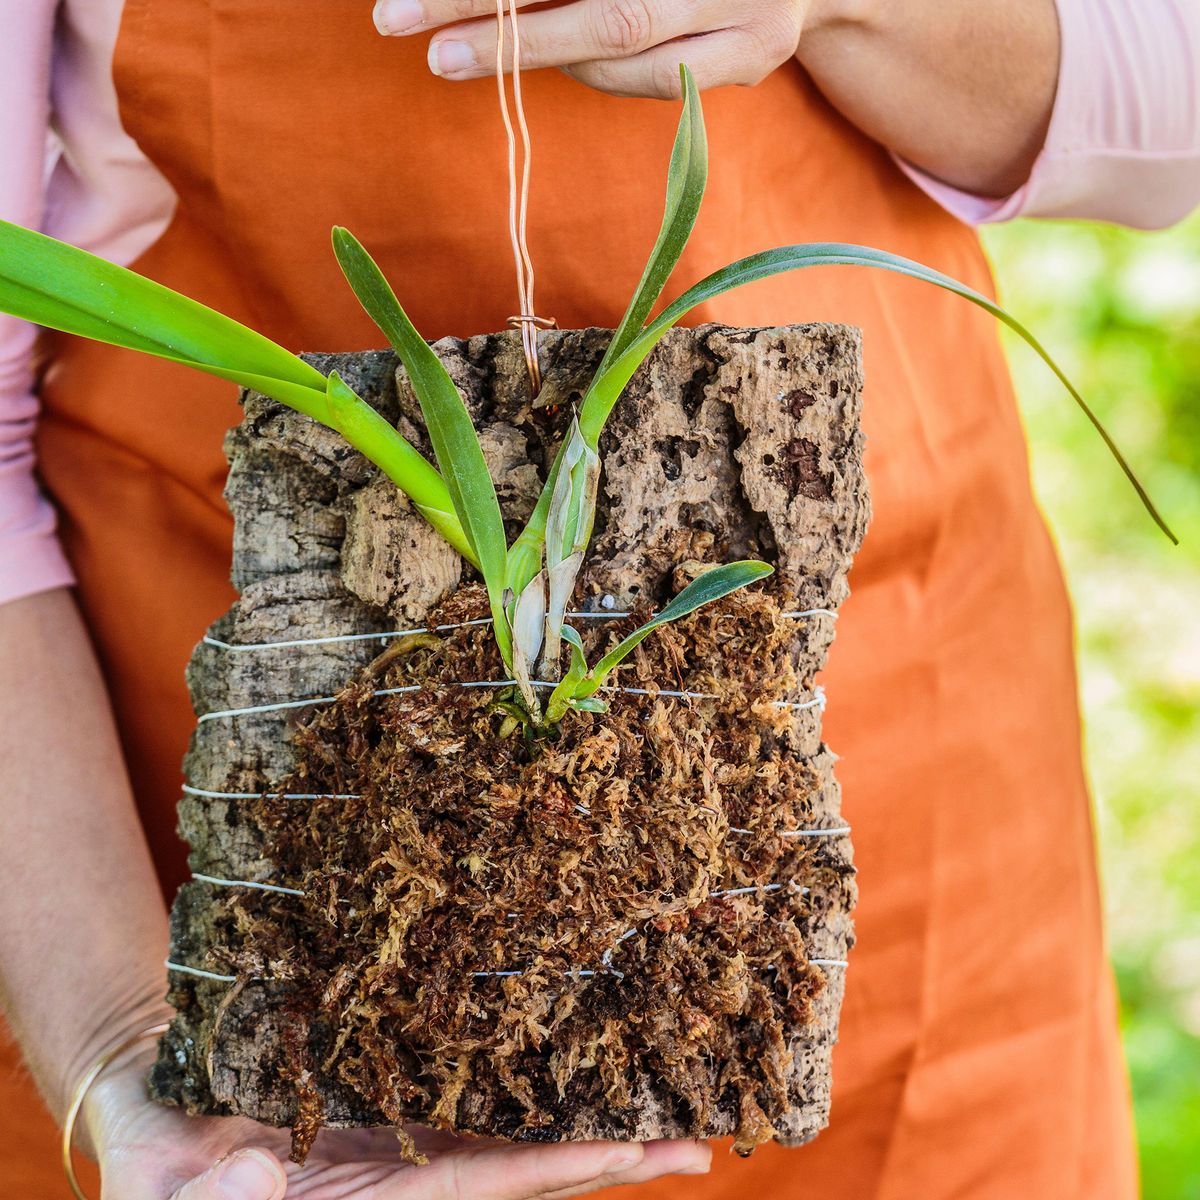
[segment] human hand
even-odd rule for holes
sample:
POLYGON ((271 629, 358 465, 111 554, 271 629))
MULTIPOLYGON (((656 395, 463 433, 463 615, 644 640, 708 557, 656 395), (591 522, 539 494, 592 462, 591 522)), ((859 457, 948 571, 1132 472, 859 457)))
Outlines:
POLYGON ((698 1142, 511 1144, 464 1138, 420 1128, 409 1129, 419 1148, 430 1158, 427 1166, 416 1167, 401 1161, 397 1138, 391 1130, 323 1130, 304 1166, 282 1165, 288 1153, 289 1134, 243 1118, 190 1117, 147 1099, 144 1080, 148 1063, 144 1054, 134 1063, 104 1074, 90 1092, 86 1111, 87 1127, 102 1170, 102 1200, 283 1200, 401 1200, 561 1200, 606 1186, 649 1181, 670 1173, 697 1174, 707 1172, 712 1152, 698 1142))
MULTIPOLYGON (((754 85, 797 52, 802 26, 814 7, 814 0, 575 0, 562 6, 526 13, 520 20, 521 68, 558 67, 587 86, 618 95, 677 99, 680 93, 679 64, 687 63, 702 88, 731 84, 754 85)), ((377 28, 386 35, 405 36, 438 30, 429 47, 429 66, 436 75, 455 81, 495 74, 496 40, 495 0, 378 0, 374 9, 377 28)), ((522 8, 533 0, 516 0, 522 8)))

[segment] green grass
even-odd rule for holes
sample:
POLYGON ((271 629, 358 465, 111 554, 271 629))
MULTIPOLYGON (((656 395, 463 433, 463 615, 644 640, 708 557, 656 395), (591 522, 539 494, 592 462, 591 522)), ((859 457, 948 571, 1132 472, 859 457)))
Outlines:
POLYGON ((1200 216, 1169 232, 1146 234, 1093 225, 1026 222, 988 231, 986 237, 1006 304, 1038 332, 1122 445, 1183 542, 1174 548, 1149 523, 1092 433, 1037 364, 1021 349, 1011 355, 1031 442, 1035 484, 1065 562, 1077 614, 1087 759, 1096 802, 1111 947, 1121 992, 1123 1035, 1133 1083, 1146 1200, 1200 1200, 1200 216))

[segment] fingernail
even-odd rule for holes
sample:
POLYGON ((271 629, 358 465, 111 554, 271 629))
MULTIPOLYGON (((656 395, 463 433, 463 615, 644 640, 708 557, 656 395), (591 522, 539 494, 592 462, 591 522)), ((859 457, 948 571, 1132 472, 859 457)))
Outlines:
POLYGON ((452 40, 440 41, 435 39, 430 45, 428 58, 430 70, 438 76, 456 73, 469 69, 475 65, 475 56, 473 48, 467 43, 452 40))
POLYGON ((218 1195, 225 1200, 275 1200, 280 1193, 280 1174, 278 1166, 264 1154, 255 1150, 244 1150, 230 1157, 218 1170, 216 1181, 218 1195))
POLYGON ((379 33, 386 35, 402 34, 421 25, 425 19, 424 6, 416 0, 378 0, 373 13, 374 22, 379 33))

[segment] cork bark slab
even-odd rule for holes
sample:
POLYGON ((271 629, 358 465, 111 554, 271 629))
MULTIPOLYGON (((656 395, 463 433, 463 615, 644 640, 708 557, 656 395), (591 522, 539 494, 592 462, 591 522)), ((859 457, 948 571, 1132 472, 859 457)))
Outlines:
MULTIPOLYGON (((198 722, 185 763, 187 787, 178 812, 194 872, 228 880, 272 881, 274 872, 255 831, 238 817, 246 794, 270 790, 294 764, 289 732, 314 709, 301 706, 223 717, 230 710, 331 695, 381 650, 379 639, 319 640, 415 627, 463 579, 463 564, 377 470, 334 433, 258 394, 247 395, 243 422, 227 439, 230 473, 226 496, 235 519, 233 579, 241 597, 195 650, 187 675, 198 722)), ((775 563, 785 600, 797 610, 837 609, 847 594, 846 574, 865 531, 870 508, 862 468, 860 347, 858 331, 831 325, 736 330, 713 325, 669 333, 618 403, 602 443, 603 477, 586 591, 576 607, 662 602, 674 566, 688 559, 722 560, 759 555, 775 563)), ((172 971, 169 998, 178 1011, 150 1079, 154 1096, 195 1113, 240 1113, 271 1124, 290 1125, 297 1114, 294 1091, 280 1083, 284 985, 264 978, 223 982, 172 971)), ((436 343, 475 420, 512 534, 532 509, 549 459, 608 342, 608 330, 551 331, 540 338, 544 386, 536 402, 530 400, 518 338, 509 333, 436 343)), ((832 966, 812 1024, 789 1031, 791 1112, 775 1126, 786 1145, 807 1141, 825 1125, 844 971, 832 966)), ((850 914, 855 896, 848 837, 822 839, 823 872, 812 883, 805 937, 810 958, 844 960, 853 940, 850 914)), ((539 1138, 659 1138, 687 1133, 685 1114, 656 1098, 654 1078, 641 1078, 625 1111, 580 1111, 565 1126, 529 1132, 539 1138)), ((333 368, 427 452, 418 406, 390 351, 310 357, 322 372, 333 368)), ((181 888, 172 912, 171 961, 206 969, 214 939, 215 886, 196 879, 181 888)), ((841 825, 833 756, 821 742, 819 707, 796 713, 793 743, 822 779, 813 825, 841 825)), ((812 680, 824 664, 836 623, 826 616, 795 621, 795 653, 801 679, 812 680)), ((315 1080, 328 1125, 379 1123, 381 1117, 331 1081, 315 1080)), ((706 1134, 731 1133, 731 1115, 722 1112, 706 1134)))

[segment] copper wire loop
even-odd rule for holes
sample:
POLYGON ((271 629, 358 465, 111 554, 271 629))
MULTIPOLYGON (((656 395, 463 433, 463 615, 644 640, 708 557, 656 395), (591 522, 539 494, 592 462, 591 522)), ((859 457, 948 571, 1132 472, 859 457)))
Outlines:
POLYGON ((546 318, 530 314, 510 315, 506 322, 510 328, 518 328, 529 322, 539 329, 557 329, 557 321, 553 318, 546 318))
POLYGON ((508 13, 512 36, 512 64, 513 109, 516 117, 516 129, 510 114, 505 78, 505 0, 496 0, 497 32, 496 68, 498 92, 508 148, 509 204, 509 229, 516 271, 520 315, 509 319, 509 325, 520 330, 532 393, 536 397, 541 387, 537 337, 537 329, 556 327, 553 321, 535 316, 534 297, 535 273, 527 242, 527 220, 532 154, 530 137, 523 105, 520 66, 520 37, 517 16, 517 0, 508 0, 508 13), (517 166, 517 131, 520 135, 522 159, 519 177, 517 166))

